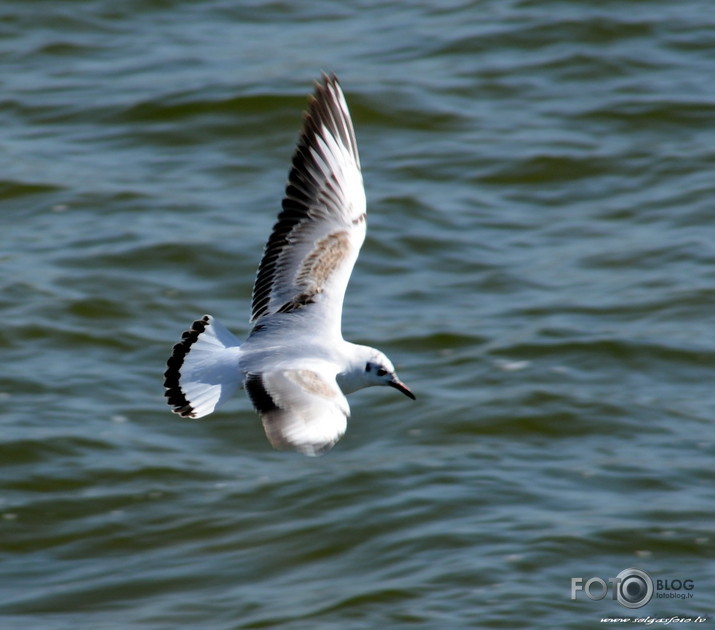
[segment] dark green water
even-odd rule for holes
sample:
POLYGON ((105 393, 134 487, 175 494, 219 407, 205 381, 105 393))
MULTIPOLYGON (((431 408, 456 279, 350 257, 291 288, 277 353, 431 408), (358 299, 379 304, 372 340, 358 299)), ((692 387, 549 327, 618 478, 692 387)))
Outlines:
POLYGON ((489 2, 353 3, 14 1, 0 6, 0 310, 0 628, 14 630, 239 628, 327 629, 597 628, 603 617, 707 617, 715 616, 714 443, 715 277, 715 10, 710 2, 489 2), (345 337, 383 348, 419 397, 415 404, 391 391, 362 391, 350 397, 353 415, 346 437, 323 459, 272 451, 244 394, 205 421, 181 421, 164 405, 161 377, 170 348, 190 321, 208 311, 244 337, 254 272, 276 214, 307 94, 322 68, 341 77, 356 125, 368 197, 370 231, 346 297, 345 337), (692 599, 656 599, 634 611, 610 599, 570 598, 572 577, 608 579, 633 566, 658 579, 693 579, 692 599))

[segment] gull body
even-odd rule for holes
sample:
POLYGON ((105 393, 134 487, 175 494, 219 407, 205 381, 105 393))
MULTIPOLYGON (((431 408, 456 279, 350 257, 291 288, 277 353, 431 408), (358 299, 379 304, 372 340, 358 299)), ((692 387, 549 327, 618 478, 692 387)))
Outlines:
POLYGON ((214 411, 242 385, 262 420, 267 438, 274 447, 318 456, 331 448, 345 432, 350 411, 345 395, 368 386, 390 386, 415 399, 410 390, 399 380, 389 359, 379 350, 343 340, 341 329, 343 297, 366 232, 366 202, 355 135, 345 99, 336 76, 323 75, 311 99, 293 160, 280 214, 268 241, 258 271, 252 294, 252 329, 243 344, 210 314, 194 322, 174 347, 165 372, 165 395, 176 414, 197 419, 214 411))

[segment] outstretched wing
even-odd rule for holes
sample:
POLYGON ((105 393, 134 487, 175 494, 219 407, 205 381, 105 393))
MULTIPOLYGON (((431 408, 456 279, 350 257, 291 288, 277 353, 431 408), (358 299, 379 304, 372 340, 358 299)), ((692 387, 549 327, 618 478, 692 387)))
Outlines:
POLYGON ((366 202, 355 135, 345 99, 336 77, 323 75, 321 82, 317 84, 304 119, 303 129, 293 159, 281 212, 266 246, 253 290, 251 322, 275 313, 288 313, 302 309, 316 315, 331 332, 340 332, 342 305, 347 284, 365 235, 366 202))
POLYGON ((295 450, 307 455, 316 456, 328 451, 345 433, 349 411, 347 400, 339 389, 334 378, 324 378, 319 372, 309 369, 283 369, 259 373, 248 373, 244 385, 254 407, 261 417, 267 438, 275 448, 295 450))

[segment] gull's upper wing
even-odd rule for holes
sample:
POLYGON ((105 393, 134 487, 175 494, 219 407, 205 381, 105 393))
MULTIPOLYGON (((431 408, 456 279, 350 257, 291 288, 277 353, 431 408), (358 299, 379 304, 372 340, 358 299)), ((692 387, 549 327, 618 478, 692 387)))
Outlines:
POLYGON ((266 246, 253 290, 251 322, 275 313, 287 313, 299 310, 319 317, 330 332, 340 332, 342 304, 347 284, 365 235, 366 202, 355 135, 345 99, 336 77, 324 75, 317 85, 304 118, 303 129, 294 155, 281 211, 266 246))
POLYGON ((349 411, 347 400, 338 387, 333 374, 327 375, 312 369, 303 368, 295 369, 288 368, 248 374, 244 382, 245 388, 256 410, 260 414, 267 438, 275 448, 295 450, 307 455, 319 455, 330 449, 345 433, 349 411))

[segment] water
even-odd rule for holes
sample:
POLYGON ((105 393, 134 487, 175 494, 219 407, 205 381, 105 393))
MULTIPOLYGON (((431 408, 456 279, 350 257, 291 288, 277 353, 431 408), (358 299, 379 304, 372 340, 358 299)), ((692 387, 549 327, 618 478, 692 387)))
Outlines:
POLYGON ((350 628, 594 628, 603 617, 711 617, 715 608, 713 472, 715 254, 712 200, 715 196, 715 14, 708 2, 539 2, 303 3, 43 1, 13 1, 0 7, 0 182, 1 348, 0 389, 0 627, 9 629, 350 628), (161 376, 171 346, 191 320, 208 311, 245 337, 252 280, 279 203, 307 94, 322 68, 339 74, 355 119, 369 202, 369 234, 346 296, 345 337, 385 349, 419 399, 414 403, 391 391, 367 390, 350 397, 353 417, 346 436, 329 455, 317 460, 271 450, 243 394, 206 421, 180 421, 162 399, 161 376), (656 599, 633 611, 608 598, 570 600, 571 577, 613 577, 630 566, 645 569, 655 579, 693 579, 692 599, 656 599))

